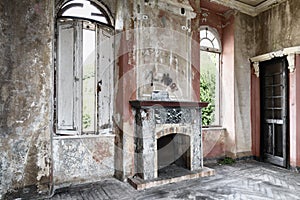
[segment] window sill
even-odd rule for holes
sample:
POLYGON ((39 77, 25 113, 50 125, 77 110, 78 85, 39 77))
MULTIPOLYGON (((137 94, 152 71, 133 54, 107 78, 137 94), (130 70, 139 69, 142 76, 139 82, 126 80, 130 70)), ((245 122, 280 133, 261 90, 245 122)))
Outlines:
POLYGON ((56 135, 56 134, 53 135, 53 139, 57 140, 64 139, 78 139, 91 138, 108 137, 115 137, 115 135, 110 128, 108 129, 102 129, 97 133, 80 134, 72 132, 65 132, 61 134, 56 135))
POLYGON ((225 130, 225 128, 221 126, 210 126, 206 127, 202 127, 202 130, 225 130))

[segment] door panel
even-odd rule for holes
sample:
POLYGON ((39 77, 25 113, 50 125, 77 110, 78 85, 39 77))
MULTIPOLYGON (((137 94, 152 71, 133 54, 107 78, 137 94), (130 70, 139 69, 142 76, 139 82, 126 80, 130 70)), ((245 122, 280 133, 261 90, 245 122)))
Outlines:
POLYGON ((260 65, 261 100, 261 113, 262 117, 261 128, 261 154, 264 161, 272 163, 283 167, 287 167, 287 131, 288 123, 287 119, 288 109, 288 72, 286 62, 286 57, 282 58, 277 58, 270 61, 262 62, 260 65))

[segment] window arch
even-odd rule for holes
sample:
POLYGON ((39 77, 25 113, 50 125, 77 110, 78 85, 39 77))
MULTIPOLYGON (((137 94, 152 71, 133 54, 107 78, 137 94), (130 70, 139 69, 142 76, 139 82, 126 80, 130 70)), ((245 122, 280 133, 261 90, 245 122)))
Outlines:
POLYGON ((112 120, 112 107, 107 102, 112 102, 113 98, 113 86, 113 67, 114 53, 113 48, 114 36, 113 38, 114 30, 112 26, 112 19, 106 8, 92 0, 73 0, 61 2, 60 8, 57 13, 56 28, 56 40, 55 47, 56 51, 55 64, 55 101, 54 112, 55 133, 58 134, 78 135, 83 134, 92 134, 104 132, 110 132, 112 120))
POLYGON ((59 9, 58 14, 57 12, 57 17, 79 18, 94 21, 111 26, 113 26, 113 19, 109 11, 105 6, 95 2, 91 0, 92 1, 86 0, 72 0, 64 3, 62 5, 59 9))
POLYGON ((209 51, 214 52, 221 52, 221 44, 219 36, 216 30, 213 29, 207 26, 202 26, 204 27, 200 27, 200 46, 201 50, 209 51))
POLYGON ((206 26, 202 26, 200 29, 200 100, 209 103, 207 108, 202 108, 202 124, 205 126, 217 126, 221 125, 220 114, 220 64, 221 50, 222 52, 221 46, 221 42, 217 31, 210 27, 206 26))

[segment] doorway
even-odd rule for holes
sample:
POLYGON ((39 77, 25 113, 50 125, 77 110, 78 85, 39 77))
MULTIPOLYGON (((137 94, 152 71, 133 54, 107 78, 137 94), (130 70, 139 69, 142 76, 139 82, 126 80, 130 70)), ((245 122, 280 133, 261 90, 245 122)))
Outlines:
POLYGON ((261 97, 261 154, 263 161, 267 162, 283 167, 287 167, 287 158, 288 136, 287 132, 288 126, 288 118, 287 120, 288 112, 288 74, 287 61, 285 57, 274 59, 260 63, 260 79, 261 89, 260 88, 261 97))

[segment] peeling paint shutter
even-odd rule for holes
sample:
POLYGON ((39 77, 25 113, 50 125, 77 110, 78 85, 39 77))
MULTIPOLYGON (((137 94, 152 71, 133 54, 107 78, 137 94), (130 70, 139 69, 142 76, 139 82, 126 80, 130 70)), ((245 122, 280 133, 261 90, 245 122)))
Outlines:
POLYGON ((101 84, 101 90, 98 94, 98 103, 99 129, 103 129, 108 128, 111 123, 112 114, 113 98, 113 89, 114 85, 113 81, 113 77, 114 49, 113 50, 114 41, 113 32, 108 29, 101 28, 98 31, 98 69, 98 80, 101 84))
POLYGON ((74 123, 74 64, 74 26, 71 24, 59 24, 58 31, 59 29, 58 40, 58 53, 57 57, 58 61, 57 78, 57 126, 59 130, 75 130, 74 123))

